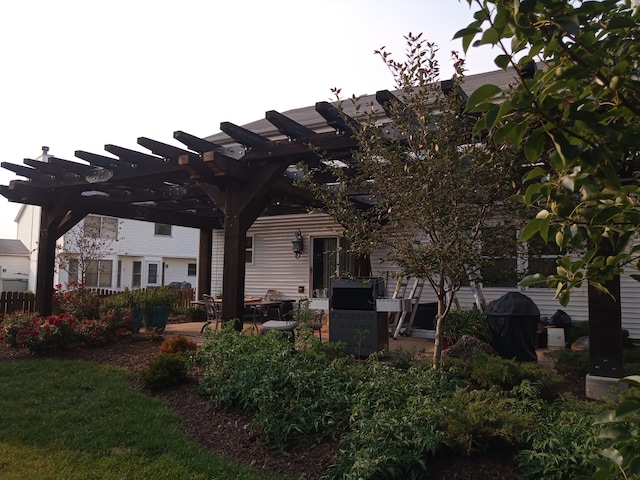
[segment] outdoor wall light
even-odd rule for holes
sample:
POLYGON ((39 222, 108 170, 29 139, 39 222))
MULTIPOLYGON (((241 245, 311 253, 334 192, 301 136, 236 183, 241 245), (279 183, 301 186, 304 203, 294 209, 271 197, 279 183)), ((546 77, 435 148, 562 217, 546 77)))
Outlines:
POLYGON ((291 241, 292 245, 292 250, 294 253, 296 258, 300 258, 300 256, 303 251, 304 246, 303 243, 303 238, 300 230, 298 229, 294 232, 294 236, 291 241))

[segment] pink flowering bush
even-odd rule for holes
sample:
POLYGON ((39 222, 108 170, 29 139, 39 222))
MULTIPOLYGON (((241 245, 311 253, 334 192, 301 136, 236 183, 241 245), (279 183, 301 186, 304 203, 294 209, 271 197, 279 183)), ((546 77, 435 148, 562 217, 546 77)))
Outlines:
POLYGON ((25 347, 37 354, 44 354, 56 350, 68 347, 72 342, 74 338, 74 329, 75 319, 67 314, 60 314, 47 317, 34 317, 31 325, 18 331, 16 337, 16 346, 21 347, 25 347))
POLYGON ((19 345, 18 344, 17 340, 18 334, 21 330, 29 329, 33 325, 34 319, 38 317, 37 313, 23 312, 15 312, 10 314, 4 314, 0 315, 0 341, 14 347, 19 345))
POLYGON ((102 304, 102 299, 92 290, 85 288, 84 284, 75 281, 68 284, 65 290, 61 284, 56 285, 52 301, 52 309, 54 313, 68 313, 78 320, 99 318, 102 304))
POLYGON ((26 348, 35 353, 40 355, 67 348, 74 345, 97 346, 130 334, 130 330, 126 327, 130 320, 128 315, 118 314, 112 310, 108 310, 95 319, 84 319, 78 320, 68 313, 62 313, 45 317, 30 313, 18 312, 2 316, 0 320, 0 341, 14 347, 26 348))

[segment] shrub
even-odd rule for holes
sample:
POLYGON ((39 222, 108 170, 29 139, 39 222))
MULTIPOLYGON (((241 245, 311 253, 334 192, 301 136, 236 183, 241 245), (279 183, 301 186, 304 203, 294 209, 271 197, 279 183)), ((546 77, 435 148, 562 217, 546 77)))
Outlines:
POLYGON ((322 348, 313 348, 296 353, 287 337, 274 330, 265 335, 247 335, 234 331, 230 324, 224 326, 215 337, 207 340, 200 346, 194 358, 195 362, 203 365, 201 387, 216 403, 245 411, 256 412, 252 424, 262 430, 269 449, 275 452, 284 452, 298 446, 307 446, 317 443, 326 437, 334 437, 346 429, 349 417, 352 393, 358 378, 357 373, 349 367, 352 360, 346 357, 331 359, 322 348))
POLYGON ((60 284, 56 285, 54 292, 52 304, 53 313, 66 313, 79 320, 86 319, 95 319, 99 318, 101 309, 102 301, 100 297, 92 290, 85 288, 83 284, 76 282, 70 282, 64 290, 60 284))
POLYGON ((31 329, 34 319, 38 317, 38 313, 22 312, 15 312, 13 313, 0 316, 0 341, 14 347, 18 346, 18 335, 21 330, 31 329))
POLYGON ((526 437, 527 447, 516 454, 515 460, 519 467, 521 478, 534 480, 542 479, 558 479, 575 478, 591 474, 595 468, 591 462, 596 451, 602 446, 602 442, 598 438, 598 429, 593 423, 600 405, 594 403, 577 400, 571 397, 566 397, 558 400, 551 405, 546 406, 526 437))
POLYGON ((188 376, 187 362, 183 354, 179 353, 162 353, 152 358, 149 362, 147 367, 141 371, 138 375, 143 384, 150 389, 157 390, 181 384, 187 380, 188 376))
POLYGON ((74 338, 73 332, 75 319, 66 313, 45 317, 35 317, 29 327, 19 330, 16 337, 16 343, 18 347, 25 347, 37 354, 45 354, 52 351, 68 347, 72 342, 74 338))
POLYGON ((466 334, 477 338, 486 343, 490 343, 492 339, 492 335, 486 312, 475 308, 464 308, 466 309, 451 310, 444 319, 443 326, 443 334, 451 343, 455 343, 466 334))
POLYGON ((183 335, 173 335, 162 343, 159 349, 159 353, 185 353, 194 351, 198 348, 197 344, 183 335))
POLYGON ((504 390, 510 390, 521 384, 523 380, 527 380, 533 383, 539 383, 543 392, 551 392, 555 391, 562 385, 563 381, 562 377, 551 372, 540 364, 533 362, 524 362, 520 363, 510 359, 504 359, 497 356, 493 356, 482 353, 477 353, 474 357, 472 364, 470 375, 473 381, 483 388, 489 388, 496 385, 504 390))

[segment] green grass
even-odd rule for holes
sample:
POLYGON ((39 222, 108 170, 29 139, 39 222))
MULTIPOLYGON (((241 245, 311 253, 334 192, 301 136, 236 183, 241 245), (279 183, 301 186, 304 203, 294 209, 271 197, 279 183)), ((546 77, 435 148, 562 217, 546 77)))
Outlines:
POLYGON ((102 366, 87 362, 40 359, 36 360, 0 362, 0 476, 3 480, 44 479, 88 480, 93 479, 173 479, 274 479, 279 478, 239 466, 203 450, 183 435, 177 415, 163 406, 159 400, 151 398, 132 388, 126 370, 114 367, 102 366))

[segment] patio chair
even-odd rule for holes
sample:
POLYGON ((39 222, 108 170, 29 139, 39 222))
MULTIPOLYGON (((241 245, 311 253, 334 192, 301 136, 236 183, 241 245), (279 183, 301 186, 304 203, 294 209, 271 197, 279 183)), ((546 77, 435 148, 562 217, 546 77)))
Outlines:
POLYGON ((200 333, 202 334, 207 326, 211 325, 213 322, 214 326, 213 331, 216 331, 220 323, 222 323, 221 306, 215 302, 213 298, 209 295, 203 294, 202 298, 203 298, 205 308, 207 316, 207 319, 205 323, 202 327, 200 333))
POLYGON ((322 330, 324 322, 325 313, 324 310, 317 310, 313 312, 312 321, 308 325, 314 333, 317 331, 319 336, 319 339, 322 343, 322 330))
MULTIPOLYGON (((263 320, 269 321, 270 320, 282 320, 282 316, 281 305, 277 305, 267 305, 263 310, 262 314, 263 316, 263 320)), ((274 302, 278 300, 279 296, 279 291, 274 289, 269 289, 266 293, 261 299, 265 302, 274 302)))

